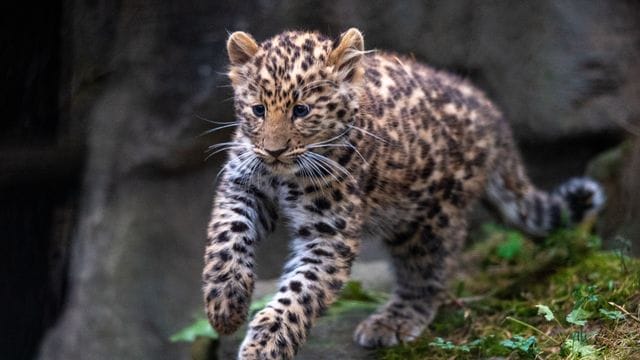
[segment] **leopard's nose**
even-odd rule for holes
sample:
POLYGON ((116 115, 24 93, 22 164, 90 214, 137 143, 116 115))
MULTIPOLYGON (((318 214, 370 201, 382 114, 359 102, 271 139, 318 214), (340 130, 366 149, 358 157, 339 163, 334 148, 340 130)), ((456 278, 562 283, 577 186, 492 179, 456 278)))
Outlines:
POLYGON ((288 146, 286 147, 274 150, 266 149, 265 150, 268 154, 275 158, 277 158, 287 150, 288 150, 288 146))

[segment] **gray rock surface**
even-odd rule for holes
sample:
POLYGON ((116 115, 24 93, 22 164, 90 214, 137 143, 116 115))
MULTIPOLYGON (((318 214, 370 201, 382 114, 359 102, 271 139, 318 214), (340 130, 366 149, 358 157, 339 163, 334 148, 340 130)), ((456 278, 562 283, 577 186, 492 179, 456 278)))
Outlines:
POLYGON ((363 30, 368 48, 394 49, 402 53, 408 53, 437 66, 458 71, 483 87, 505 112, 519 138, 556 140, 581 134, 615 130, 622 124, 639 122, 640 104, 637 100, 640 74, 636 60, 640 54, 636 33, 640 27, 640 3, 627 1, 561 1, 547 0, 531 2, 485 1, 462 0, 458 1, 426 1, 412 0, 399 2, 347 0, 335 5, 321 5, 314 1, 296 1, 297 6, 292 6, 294 16, 303 16, 313 3, 319 7, 327 22, 325 27, 337 31, 356 25, 363 30))
MULTIPOLYGON (((63 37, 67 51, 62 60, 70 89, 63 100, 73 126, 86 128, 87 158, 81 204, 73 243, 68 300, 65 312, 41 346, 40 360, 189 359, 189 346, 169 343, 168 337, 201 312, 200 271, 205 230, 219 157, 203 162, 205 146, 223 140, 229 133, 198 137, 209 125, 194 115, 218 121, 232 120, 227 81, 221 74, 227 65, 224 44, 229 30, 247 30, 261 40, 286 28, 314 28, 334 36, 352 25, 363 29, 368 48, 394 49, 474 79, 503 108, 519 139, 534 145, 525 148, 525 158, 534 158, 534 178, 561 178, 580 171, 588 158, 612 142, 600 133, 621 134, 619 123, 627 126, 640 118, 640 70, 637 60, 640 56, 640 5, 631 1, 542 1, 530 2, 453 0, 392 2, 355 0, 336 2, 309 0, 219 2, 200 0, 134 0, 123 2, 65 0, 63 37), (587 142, 571 141, 590 135, 587 142), (540 148, 539 143, 555 145, 540 148)), ((353 323, 365 314, 354 314, 353 320, 322 320, 302 354, 308 358, 357 358, 349 344, 353 323), (335 337, 342 337, 340 344, 318 349, 315 344, 335 337)), ((281 234, 260 247, 258 271, 263 280, 277 276, 286 252, 286 244, 281 234)), ((369 261, 383 258, 379 243, 364 245, 362 258, 369 261)), ((381 266, 363 271, 377 281, 381 266)))
POLYGON ((640 256, 640 202, 640 140, 640 130, 636 135, 620 146, 602 154, 589 164, 588 174, 603 183, 607 197, 607 205, 603 212, 598 225, 605 240, 604 247, 622 250, 636 256, 640 256))

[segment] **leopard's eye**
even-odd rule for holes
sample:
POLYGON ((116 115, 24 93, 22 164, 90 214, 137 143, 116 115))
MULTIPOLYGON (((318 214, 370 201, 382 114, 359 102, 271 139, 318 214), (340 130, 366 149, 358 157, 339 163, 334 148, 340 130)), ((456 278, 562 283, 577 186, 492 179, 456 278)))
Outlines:
POLYGON ((266 110, 264 105, 260 104, 252 106, 252 108, 253 114, 258 117, 264 117, 265 113, 266 110))
POLYGON ((293 113, 294 117, 304 117, 308 115, 310 111, 310 109, 308 105, 300 104, 293 106, 293 113))

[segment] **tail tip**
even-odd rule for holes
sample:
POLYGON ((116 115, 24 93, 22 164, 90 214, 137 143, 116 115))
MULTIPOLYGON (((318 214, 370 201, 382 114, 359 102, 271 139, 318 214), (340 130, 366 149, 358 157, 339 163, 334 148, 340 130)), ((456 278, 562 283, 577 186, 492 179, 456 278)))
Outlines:
POLYGON ((575 224, 580 223, 586 219, 595 217, 601 211, 605 204, 606 200, 606 196, 602 187, 599 183, 592 179, 587 177, 573 178, 562 184, 554 192, 563 199, 566 204, 570 217, 570 221, 575 224))

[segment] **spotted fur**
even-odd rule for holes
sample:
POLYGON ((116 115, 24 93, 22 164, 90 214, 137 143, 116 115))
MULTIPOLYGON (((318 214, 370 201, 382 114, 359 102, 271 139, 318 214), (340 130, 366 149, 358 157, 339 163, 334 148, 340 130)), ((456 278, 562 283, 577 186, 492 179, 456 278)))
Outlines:
POLYGON ((535 235, 544 235, 553 228, 578 222, 599 209, 604 201, 599 185, 588 179, 574 179, 551 194, 535 189, 526 176, 506 120, 484 94, 465 80, 433 69, 408 58, 384 52, 365 52, 361 32, 352 28, 334 40, 314 32, 285 32, 259 44, 249 35, 238 31, 229 37, 230 78, 234 87, 237 128, 232 141, 221 145, 218 150, 229 150, 229 159, 222 172, 209 228, 203 276, 206 311, 213 327, 224 335, 233 332, 245 321, 254 284, 254 246, 273 230, 279 213, 287 219, 293 239, 292 254, 287 263, 275 298, 255 316, 239 352, 239 359, 291 359, 307 337, 314 322, 334 300, 347 279, 361 241, 384 241, 390 252, 397 280, 391 300, 356 328, 354 339, 364 347, 388 346, 416 339, 436 314, 440 296, 466 235, 466 218, 470 205, 483 194, 497 206, 507 221, 535 235))

